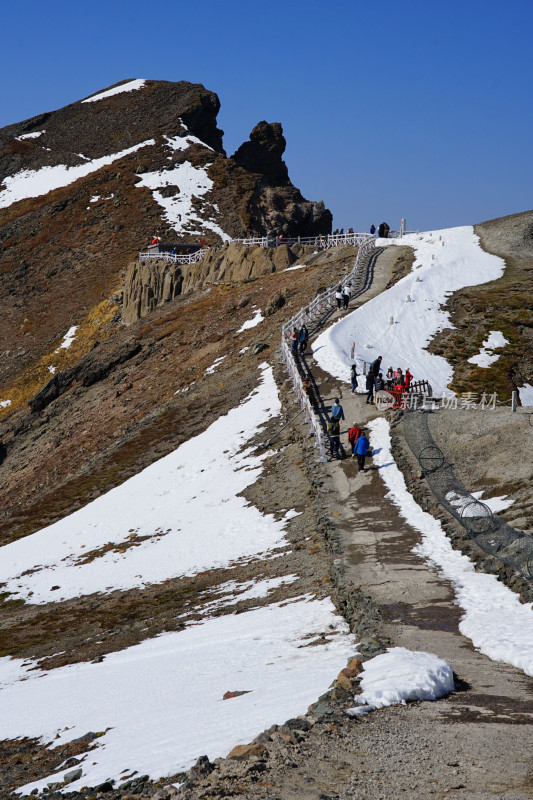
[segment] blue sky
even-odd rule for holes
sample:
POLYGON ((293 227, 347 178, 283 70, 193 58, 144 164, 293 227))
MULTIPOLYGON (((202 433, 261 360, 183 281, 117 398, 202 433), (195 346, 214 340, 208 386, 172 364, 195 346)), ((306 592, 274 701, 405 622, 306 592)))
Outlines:
POLYGON ((286 159, 291 179, 308 199, 323 200, 334 214, 334 226, 364 229, 385 219, 395 229, 404 216, 410 228, 428 229, 467 224, 532 208, 533 164, 531 145, 533 126, 533 4, 524 0, 509 2, 470 0, 427 3, 416 0, 368 2, 276 0, 267 3, 239 0, 188 2, 101 0, 74 3, 61 0, 23 0, 4 9, 0 96, 0 126, 57 108, 128 77, 197 81, 218 94, 222 105, 219 117, 227 152, 231 155, 259 120, 281 121, 287 141, 286 159))

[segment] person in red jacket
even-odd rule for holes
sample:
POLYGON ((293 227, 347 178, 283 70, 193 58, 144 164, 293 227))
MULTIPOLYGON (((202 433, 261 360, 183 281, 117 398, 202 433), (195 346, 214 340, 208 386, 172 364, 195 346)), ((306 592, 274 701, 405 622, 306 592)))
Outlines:
POLYGON ((407 368, 405 375, 405 387, 408 392, 410 385, 410 384, 413 378, 413 376, 410 372, 409 368, 407 368))
POLYGON ((351 446, 352 456, 354 455, 354 450, 355 444, 361 433, 360 429, 355 422, 348 432, 348 439, 351 446))

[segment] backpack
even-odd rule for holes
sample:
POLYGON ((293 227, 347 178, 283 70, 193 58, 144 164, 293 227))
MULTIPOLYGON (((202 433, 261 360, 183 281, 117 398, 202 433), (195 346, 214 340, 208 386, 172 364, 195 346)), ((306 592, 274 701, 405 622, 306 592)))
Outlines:
POLYGON ((340 405, 335 406, 335 404, 332 408, 331 415, 332 419, 335 420, 339 421, 341 418, 341 409, 340 405))
POLYGON ((327 427, 327 431, 330 436, 336 436, 340 434, 340 425, 338 421, 334 419, 333 419, 328 423, 327 427))

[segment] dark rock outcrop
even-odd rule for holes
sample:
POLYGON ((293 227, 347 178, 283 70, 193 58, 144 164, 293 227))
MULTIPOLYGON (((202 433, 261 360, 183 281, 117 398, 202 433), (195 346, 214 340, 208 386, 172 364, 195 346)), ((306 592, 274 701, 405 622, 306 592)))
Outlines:
POLYGON ((287 167, 282 159, 286 144, 280 123, 269 123, 262 121, 255 126, 250 135, 250 141, 243 143, 231 158, 240 166, 250 172, 256 172, 261 174, 272 184, 284 184, 289 182, 287 167))
POLYGON ((74 382, 78 382, 84 387, 88 387, 103 379, 117 366, 126 362, 141 351, 141 343, 134 341, 127 341, 117 346, 110 343, 104 343, 98 347, 91 353, 79 361, 76 365, 54 375, 50 381, 28 402, 33 413, 40 412, 71 387, 74 382))

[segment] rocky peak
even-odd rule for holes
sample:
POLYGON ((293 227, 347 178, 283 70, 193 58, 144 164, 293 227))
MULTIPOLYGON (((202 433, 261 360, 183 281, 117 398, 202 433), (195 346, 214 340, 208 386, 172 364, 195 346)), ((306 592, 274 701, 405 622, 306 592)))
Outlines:
POLYGON ((250 140, 242 144, 231 158, 240 166, 253 173, 262 174, 270 184, 284 184, 289 182, 287 167, 282 157, 286 147, 286 141, 283 135, 282 125, 278 122, 272 123, 261 121, 255 126, 250 135, 250 140))

